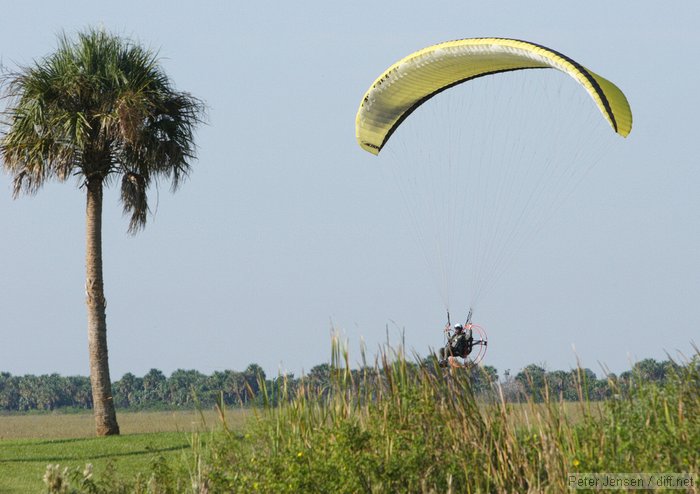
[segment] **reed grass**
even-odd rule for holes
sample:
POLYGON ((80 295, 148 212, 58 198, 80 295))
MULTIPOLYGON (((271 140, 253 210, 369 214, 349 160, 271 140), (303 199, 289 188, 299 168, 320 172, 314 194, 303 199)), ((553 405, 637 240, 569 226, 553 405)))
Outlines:
POLYGON ((215 443, 209 461, 211 485, 225 492, 387 492, 565 492, 569 473, 579 472, 698 472, 698 446, 700 442, 700 356, 686 363, 671 384, 662 387, 641 382, 624 389, 611 382, 617 397, 603 403, 588 402, 584 378, 578 379, 580 401, 574 405, 546 396, 543 404, 526 398, 523 403, 507 403, 498 383, 493 383, 494 396, 488 401, 472 393, 470 374, 458 369, 441 370, 435 362, 411 363, 402 350, 383 352, 372 366, 364 365, 360 373, 351 372, 346 348, 334 339, 330 385, 322 390, 304 383, 277 406, 265 406, 251 430, 243 437, 225 436, 215 443))

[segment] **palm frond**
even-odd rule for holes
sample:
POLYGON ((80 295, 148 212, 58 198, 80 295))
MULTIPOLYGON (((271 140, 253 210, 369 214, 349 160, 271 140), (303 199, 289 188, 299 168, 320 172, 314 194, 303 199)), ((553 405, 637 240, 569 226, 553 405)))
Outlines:
POLYGON ((66 35, 60 36, 57 50, 46 57, 2 79, 3 96, 8 103, 2 117, 3 132, 0 136, 0 154, 5 170, 12 174, 15 196, 21 192, 34 193, 49 179, 63 181, 72 175, 78 175, 81 180, 97 180, 109 184, 113 178, 122 177, 122 206, 133 215, 128 231, 133 232, 144 226, 147 210, 147 190, 152 180, 167 179, 174 191, 187 176, 196 155, 194 129, 205 120, 204 103, 188 93, 177 91, 159 63, 157 52, 101 30, 79 32, 74 39, 66 35))
POLYGON ((142 175, 135 173, 129 172, 122 175, 121 194, 121 199, 123 206, 124 215, 130 215, 130 222, 128 231, 131 235, 136 233, 146 225, 148 209, 147 194, 147 179, 142 175))

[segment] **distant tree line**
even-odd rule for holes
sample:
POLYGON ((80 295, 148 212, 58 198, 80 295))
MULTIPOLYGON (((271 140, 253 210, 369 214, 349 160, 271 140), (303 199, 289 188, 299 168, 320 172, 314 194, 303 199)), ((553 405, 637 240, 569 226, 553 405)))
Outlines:
MULTIPOLYGON (((207 375, 195 370, 176 370, 168 378, 159 369, 152 369, 141 378, 129 372, 113 384, 113 395, 116 408, 137 410, 144 409, 193 408, 197 406, 210 406, 221 401, 227 405, 253 405, 278 399, 285 393, 292 394, 301 386, 316 393, 324 393, 330 386, 333 369, 330 364, 318 364, 302 377, 296 378, 291 374, 268 379, 259 364, 250 364, 243 372, 226 370, 207 375)), ((488 366, 470 369, 473 390, 477 393, 486 393, 499 388, 508 401, 517 401, 528 397, 539 402, 546 398, 573 401, 584 399, 596 401, 610 398, 619 387, 624 387, 636 379, 663 384, 678 370, 679 365, 669 360, 658 362, 652 358, 635 363, 632 369, 619 375, 609 374, 600 379, 589 369, 547 371, 543 366, 532 364, 513 375, 507 370, 502 377, 494 367, 488 366)), ((92 398, 89 378, 81 376, 33 375, 15 376, 3 371, 0 375, 0 410, 9 412, 46 411, 61 409, 92 409, 92 398)), ((351 370, 353 379, 360 387, 366 374, 380 375, 381 371, 373 368, 351 370)), ((430 368, 434 364, 429 358, 422 363, 430 368)))
MULTIPOLYGON (((168 378, 159 369, 152 369, 141 378, 129 372, 112 384, 114 404, 121 409, 193 408, 199 404, 208 405, 218 402, 223 397, 224 402, 228 404, 240 403, 251 404, 260 392, 259 379, 265 380, 265 374, 261 367, 256 364, 251 364, 242 372, 228 370, 207 375, 195 370, 176 370, 168 378)), ((35 410, 49 411, 59 409, 91 409, 93 404, 89 377, 77 376, 63 377, 57 374, 37 376, 33 375, 15 376, 3 371, 0 375, 0 410, 25 412, 35 410)))
POLYGON ((660 362, 650 358, 639 361, 634 364, 631 370, 625 371, 618 376, 611 372, 599 379, 593 371, 587 368, 579 368, 568 371, 557 370, 548 372, 543 366, 532 364, 527 366, 514 376, 506 372, 501 384, 507 399, 515 399, 519 396, 526 396, 536 401, 542 401, 548 398, 556 400, 575 401, 591 400, 600 401, 611 397, 637 380, 654 383, 662 385, 680 370, 680 365, 670 359, 660 362))

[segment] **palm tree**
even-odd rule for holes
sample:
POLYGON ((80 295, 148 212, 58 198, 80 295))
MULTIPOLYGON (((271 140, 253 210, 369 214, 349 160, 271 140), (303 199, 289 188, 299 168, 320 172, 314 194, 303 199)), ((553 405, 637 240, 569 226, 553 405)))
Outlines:
POLYGON ((108 360, 101 241, 103 187, 119 180, 124 213, 130 216, 129 233, 134 234, 145 226, 148 212, 147 190, 154 180, 166 178, 174 191, 188 173, 195 155, 194 128, 203 121, 203 103, 186 92, 177 92, 160 66, 157 54, 130 41, 99 30, 86 30, 72 40, 63 35, 55 52, 41 60, 2 77, 3 95, 7 102, 3 115, 3 131, 0 135, 0 152, 5 170, 13 176, 13 189, 15 198, 22 192, 33 194, 49 179, 64 181, 74 175, 87 196, 86 217, 86 295, 91 384, 97 435, 119 434, 112 396, 108 360))

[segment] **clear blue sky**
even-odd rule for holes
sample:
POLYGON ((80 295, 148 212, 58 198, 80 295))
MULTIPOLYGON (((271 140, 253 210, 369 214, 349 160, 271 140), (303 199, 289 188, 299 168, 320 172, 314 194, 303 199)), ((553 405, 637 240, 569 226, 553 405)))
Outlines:
MULTIPOLYGON (((354 143, 354 118, 361 96, 377 75, 402 56, 429 44, 462 37, 499 36, 526 39, 559 50, 615 82, 629 97, 635 118, 634 129, 615 159, 595 168, 545 228, 516 258, 480 307, 478 320, 488 328, 492 346, 485 362, 503 371, 536 362, 553 369, 575 366, 574 346, 584 365, 599 371, 598 361, 619 372, 637 359, 691 351, 690 341, 700 342, 700 175, 697 128, 700 40, 700 4, 695 2, 595 1, 585 2, 403 2, 133 2, 3 2, 0 41, 1 63, 10 69, 53 51, 58 33, 98 25, 160 50, 164 66, 177 85, 208 102, 210 123, 198 131, 199 157, 190 180, 173 196, 165 184, 151 194, 158 210, 143 233, 129 238, 114 189, 106 195, 103 232, 110 360, 113 379, 131 371, 139 375, 155 367, 169 373, 180 367, 208 372, 258 363, 271 375, 282 369, 298 373, 328 359, 331 327, 339 329, 351 342, 354 359, 362 337, 371 352, 385 339, 385 326, 395 341, 403 328, 407 345, 422 354, 442 343, 443 307, 427 277, 411 230, 389 200, 391 193, 377 171, 377 161, 354 143)), ((0 371, 88 375, 84 279, 84 193, 72 182, 48 185, 37 195, 12 201, 10 178, 0 174, 0 371)))

